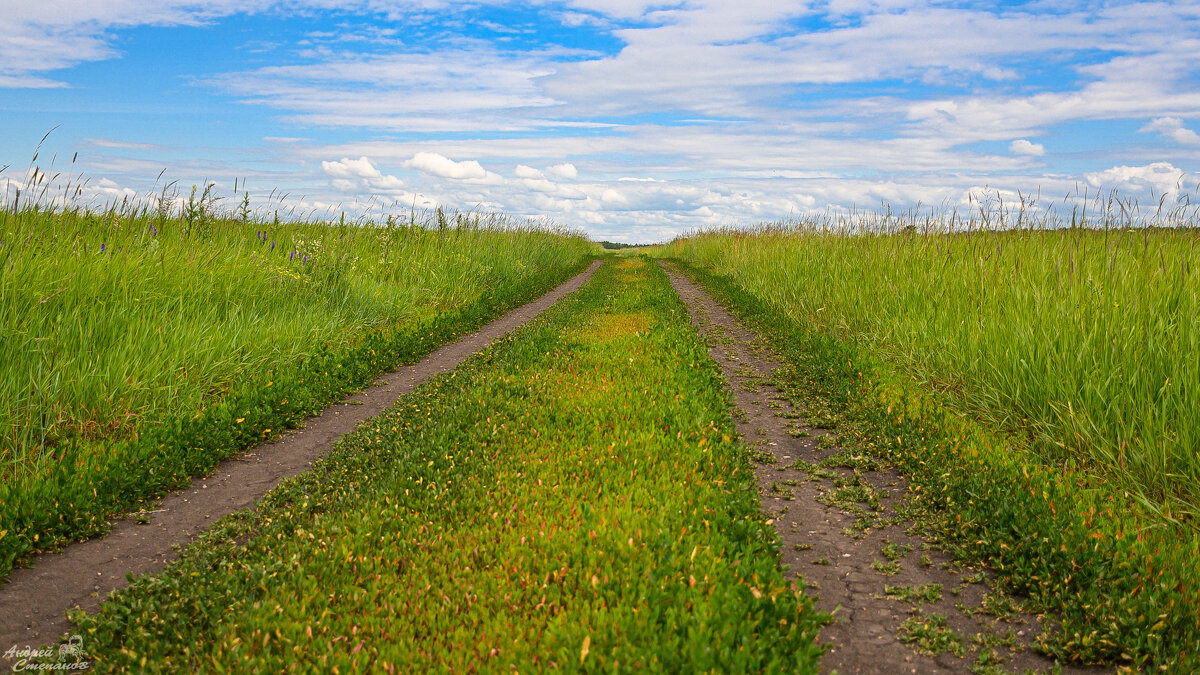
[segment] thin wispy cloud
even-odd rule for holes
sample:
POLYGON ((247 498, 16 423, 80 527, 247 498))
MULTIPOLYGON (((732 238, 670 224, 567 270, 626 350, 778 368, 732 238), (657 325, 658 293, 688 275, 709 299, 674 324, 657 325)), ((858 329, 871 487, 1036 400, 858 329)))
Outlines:
POLYGON ((250 178, 263 192, 276 188, 332 209, 370 201, 503 210, 518 216, 544 217, 609 238, 643 241, 699 227, 876 204, 957 204, 979 189, 1067 192, 1079 183, 1151 197, 1186 185, 1200 158, 1200 2, 1060 2, 997 6, 971 2, 699 0, 677 4, 623 0, 453 3, 441 0, 216 0, 203 3, 178 0, 13 0, 0 17, 0 88, 16 113, 0 164, 16 164, 50 125, 63 124, 49 142, 62 152, 85 150, 79 165, 119 189, 146 190, 161 171, 180 180, 250 178))
POLYGON ((1200 145, 1200 134, 1184 126, 1183 121, 1177 117, 1164 117, 1154 119, 1139 131, 1146 132, 1157 132, 1181 145, 1200 145))

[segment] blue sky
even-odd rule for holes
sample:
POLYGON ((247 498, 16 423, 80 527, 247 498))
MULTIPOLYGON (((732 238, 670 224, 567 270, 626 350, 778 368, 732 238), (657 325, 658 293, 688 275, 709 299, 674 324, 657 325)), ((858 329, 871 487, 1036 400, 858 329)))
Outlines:
POLYGON ((144 196, 172 180, 183 186, 214 180, 227 194, 236 178, 247 181, 254 203, 265 207, 273 189, 299 211, 320 214, 390 208, 487 210, 554 221, 614 241, 655 241, 698 228, 841 210, 857 205, 960 205, 984 189, 1062 196, 1082 188, 1116 189, 1143 202, 1196 192, 1200 155, 1200 3, 1031 1, 1006 3, 827 0, 821 2, 588 0, 451 2, 438 0, 6 0, 0 19, 0 162, 0 190, 23 181, 39 138, 54 127, 39 156, 40 167, 86 176, 85 201, 144 196))

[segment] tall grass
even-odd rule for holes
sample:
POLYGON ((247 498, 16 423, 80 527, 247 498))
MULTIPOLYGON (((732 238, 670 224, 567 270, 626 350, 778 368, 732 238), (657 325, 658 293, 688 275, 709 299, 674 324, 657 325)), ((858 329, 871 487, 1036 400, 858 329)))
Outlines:
POLYGON ((1166 517, 1193 521, 1200 512, 1200 273, 1196 268, 1200 232, 1196 210, 1187 196, 1142 216, 1135 204, 1108 196, 1074 203, 1070 218, 1024 197, 1008 208, 998 198, 979 202, 969 213, 881 212, 770 224, 747 231, 727 230, 696 234, 669 244, 669 253, 725 274, 787 318, 862 344, 927 386, 941 391, 964 412, 1026 435, 1048 461, 1069 462, 1094 470, 1166 517))
POLYGON ((281 222, 277 216, 259 219, 250 212, 248 193, 233 210, 221 209, 211 184, 185 199, 158 198, 91 208, 71 206, 10 192, 0 208, 0 481, 40 473, 68 439, 100 442, 127 437, 165 414, 190 414, 226 392, 249 373, 294 360, 322 346, 350 341, 384 322, 404 324, 489 296, 498 285, 516 284, 540 272, 570 268, 596 249, 582 237, 497 217, 432 214, 427 218, 388 219, 384 224, 329 222, 281 222))

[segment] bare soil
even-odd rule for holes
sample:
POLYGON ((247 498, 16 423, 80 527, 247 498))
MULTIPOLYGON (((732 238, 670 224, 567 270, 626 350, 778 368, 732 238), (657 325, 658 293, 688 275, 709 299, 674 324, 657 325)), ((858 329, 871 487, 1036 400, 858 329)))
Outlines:
MULTIPOLYGON (((1054 619, 1025 613, 1014 605, 1020 601, 993 590, 989 571, 960 566, 948 554, 908 531, 914 522, 903 515, 908 483, 895 469, 864 457, 847 462, 855 467, 831 466, 815 470, 812 466, 845 450, 820 420, 811 420, 768 381, 781 363, 763 340, 747 329, 697 285, 664 264, 696 327, 709 343, 711 356, 720 364, 735 400, 736 429, 753 451, 763 511, 771 516, 782 541, 782 563, 791 575, 806 582, 818 608, 833 615, 834 620, 823 628, 818 639, 829 649, 821 664, 826 673, 877 673, 1018 672, 1052 670, 1055 663, 1032 650, 1033 639, 1054 619), (810 463, 796 468, 797 459, 810 463)), ((1064 667, 1062 672, 1099 672, 1064 667)))
POLYGON ((333 443, 367 419, 376 416, 423 381, 451 369, 494 340, 519 327, 581 286, 602 263, 597 261, 586 270, 535 301, 514 310, 477 331, 439 349, 417 363, 383 375, 364 390, 326 409, 318 416, 307 419, 302 428, 285 434, 274 443, 264 444, 243 455, 221 462, 213 474, 195 479, 189 488, 168 495, 149 511, 117 521, 105 536, 71 545, 58 553, 36 555, 29 567, 14 570, 0 590, 0 660, 10 647, 36 647, 57 641, 71 629, 66 613, 76 607, 92 612, 112 592, 128 585, 127 575, 136 576, 159 571, 177 556, 177 551, 222 516, 252 506, 283 479, 300 474, 331 450, 333 443))

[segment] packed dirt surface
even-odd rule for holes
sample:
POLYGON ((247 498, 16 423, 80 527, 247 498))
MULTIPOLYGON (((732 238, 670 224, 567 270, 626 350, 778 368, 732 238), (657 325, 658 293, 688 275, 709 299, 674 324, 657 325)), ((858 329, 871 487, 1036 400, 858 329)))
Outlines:
POLYGON ((191 487, 167 496, 150 511, 118 521, 106 536, 71 545, 58 553, 35 556, 30 567, 15 570, 0 590, 0 665, 5 665, 4 653, 12 647, 36 647, 56 641, 71 628, 65 613, 75 606, 92 612, 108 594, 127 585, 127 577, 159 571, 178 555, 176 551, 222 516, 252 506, 283 479, 300 474, 332 449, 332 444, 363 421, 380 414, 404 394, 412 392, 419 383, 451 369, 494 340, 519 327, 581 286, 602 263, 596 261, 586 270, 535 301, 522 306, 456 342, 442 346, 421 361, 382 376, 366 389, 332 406, 276 442, 264 444, 243 455, 222 462, 212 475, 195 479, 191 487))
MULTIPOLYGON (((818 608, 833 615, 833 621, 822 629, 819 640, 829 649, 821 664, 826 673, 912 673, 1052 671, 1055 664, 1030 648, 1047 619, 1022 612, 1017 601, 993 589, 988 572, 956 565, 950 556, 908 531, 914 523, 902 514, 908 490, 904 478, 897 471, 857 450, 842 447, 832 432, 797 408, 767 381, 781 364, 764 341, 749 331, 696 284, 664 264, 695 325, 709 343, 711 356, 720 364, 736 402, 735 419, 738 431, 752 450, 763 511, 771 516, 782 540, 782 562, 791 574, 807 582, 818 608)), ((1099 672, 1066 668, 1061 672, 1099 672)))

